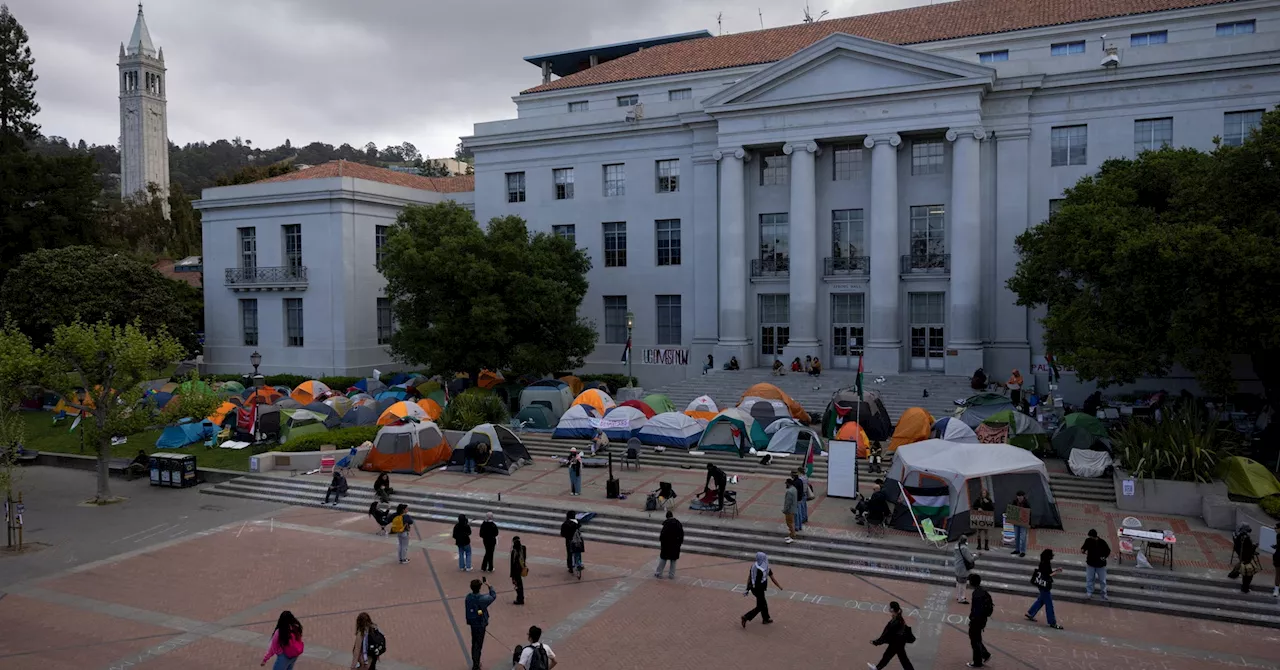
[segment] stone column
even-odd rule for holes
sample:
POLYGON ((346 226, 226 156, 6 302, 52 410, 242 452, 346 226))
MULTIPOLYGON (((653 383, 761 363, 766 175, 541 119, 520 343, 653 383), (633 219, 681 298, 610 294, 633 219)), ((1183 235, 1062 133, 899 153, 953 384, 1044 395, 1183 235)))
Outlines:
POLYGON ((790 180, 789 240, 790 252, 789 289, 790 338, 784 354, 788 358, 811 356, 820 358, 821 350, 817 339, 819 263, 817 226, 815 160, 818 149, 817 143, 812 141, 786 143, 782 150, 790 156, 790 180))
POLYGON ((1016 295, 1006 287, 1006 282, 1013 276, 1018 258, 1015 249, 1015 238, 1027 229, 1030 223, 1029 206, 1029 141, 1031 132, 1029 128, 1001 129, 995 134, 996 148, 996 221, 994 241, 995 257, 995 303, 992 350, 988 370, 1004 375, 1008 369, 1016 368, 1025 371, 1030 364, 1031 350, 1028 334, 1029 323, 1027 309, 1016 304, 1016 295))
POLYGON ((865 349, 865 366, 868 371, 893 374, 900 371, 902 347, 900 302, 900 257, 899 250, 900 228, 898 200, 898 164, 897 151, 902 139, 896 134, 868 136, 864 141, 864 147, 871 149, 870 266, 869 289, 869 335, 865 349))
POLYGON ((718 369, 733 356, 737 356, 740 364, 746 368, 752 365, 747 359, 748 347, 746 316, 747 308, 747 276, 748 272, 744 164, 748 156, 743 148, 716 149, 712 156, 720 162, 719 243, 719 306, 720 322, 716 364, 718 369))
POLYGON ((979 326, 981 295, 980 157, 979 144, 987 135, 982 128, 952 128, 945 135, 953 144, 952 176, 949 218, 950 222, 950 317, 947 326, 948 340, 945 370, 948 375, 967 376, 983 364, 983 344, 979 326))

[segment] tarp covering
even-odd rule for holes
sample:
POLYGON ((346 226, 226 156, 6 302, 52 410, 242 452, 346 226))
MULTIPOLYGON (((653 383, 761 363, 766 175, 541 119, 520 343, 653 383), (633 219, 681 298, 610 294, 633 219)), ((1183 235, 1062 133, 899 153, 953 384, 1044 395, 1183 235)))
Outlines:
POLYGON ((703 423, 680 412, 665 412, 656 415, 651 419, 638 431, 637 436, 643 444, 657 446, 688 449, 697 444, 703 432, 703 423))
POLYGON ((453 451, 436 424, 429 421, 385 426, 379 430, 374 440, 374 446, 368 453, 360 468, 367 471, 421 474, 434 467, 448 462, 453 451))
POLYGON ((1280 481, 1263 465, 1253 460, 1238 456, 1226 457, 1218 463, 1217 475, 1226 483, 1229 494, 1252 499, 1258 499, 1271 495, 1280 494, 1280 481))
POLYGON ((175 425, 169 426, 163 430, 156 443, 156 448, 169 449, 181 448, 190 444, 203 442, 216 435, 216 429, 212 423, 207 420, 197 422, 188 418, 175 425))
POLYGON ((469 431, 457 442, 449 461, 449 467, 461 470, 465 464, 468 445, 477 456, 478 473, 495 472, 508 475, 523 465, 532 464, 531 456, 522 441, 508 427, 492 424, 481 424, 469 431))
POLYGON ((1104 477, 1108 468, 1113 466, 1113 460, 1108 452, 1085 449, 1073 449, 1069 454, 1067 460, 1068 469, 1074 476, 1088 478, 1104 477))
POLYGON ((756 397, 771 400, 781 400, 789 410, 789 415, 807 425, 811 419, 802 406, 779 388, 769 383, 758 383, 745 390, 740 399, 740 403, 748 397, 756 397))
POLYGON ((901 446, 928 439, 934 422, 933 417, 924 408, 914 407, 906 410, 901 416, 890 441, 886 451, 891 453, 901 446))
POLYGON ((584 439, 592 437, 596 433, 597 429, 593 424, 592 420, 600 417, 601 413, 589 404, 579 404, 571 407, 561 416, 553 432, 552 437, 558 439, 584 439))
POLYGON ((719 413, 708 423, 700 442, 700 450, 732 451, 744 457, 751 449, 764 449, 768 443, 768 437, 764 432, 763 427, 750 415, 737 408, 727 408, 719 413), (739 433, 737 440, 734 435, 734 428, 739 433))
POLYGON ((951 442, 976 443, 980 441, 972 428, 958 418, 954 417, 944 417, 936 421, 931 430, 930 438, 939 439, 951 442))
POLYGON ((651 394, 644 397, 644 403, 651 407, 655 413, 664 413, 677 411, 676 407, 669 397, 663 394, 651 394))

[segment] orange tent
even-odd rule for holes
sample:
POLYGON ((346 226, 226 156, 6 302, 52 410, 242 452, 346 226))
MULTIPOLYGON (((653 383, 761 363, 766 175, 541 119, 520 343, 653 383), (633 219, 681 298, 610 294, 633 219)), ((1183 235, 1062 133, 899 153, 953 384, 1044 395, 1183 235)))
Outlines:
POLYGON ((296 387, 289 396, 301 405, 305 406, 320 399, 331 392, 330 388, 321 382, 314 380, 304 382, 296 387))
POLYGON ((569 375, 558 379, 569 386, 571 393, 575 397, 583 391, 583 382, 576 376, 569 375))
POLYGON ((929 438, 931 429, 934 423, 934 419, 925 409, 918 407, 914 407, 906 410, 900 418, 887 448, 887 453, 894 453, 898 447, 908 444, 925 440, 929 438))
POLYGON ((430 398, 419 399, 416 404, 422 408, 426 414, 427 418, 432 421, 438 421, 441 415, 443 410, 439 404, 434 400, 430 398))
POLYGON ((837 433, 835 439, 842 441, 851 441, 856 443, 856 457, 861 458, 865 458, 868 456, 870 441, 866 433, 858 423, 853 421, 848 421, 843 424, 837 433))
POLYGON ((208 419, 213 425, 221 427, 228 414, 237 410, 240 406, 234 402, 227 401, 222 404, 208 419))
POLYGON ((740 398, 739 405, 748 397, 752 396, 767 399, 782 401, 789 409, 792 417, 806 425, 810 423, 810 417, 800 404, 795 401, 778 387, 768 383, 758 383, 747 389, 740 398))
POLYGON ((245 398, 245 405, 264 404, 274 404, 285 396, 280 391, 268 386, 263 386, 252 390, 245 398))
POLYGON ((363 471, 390 472, 422 475, 429 469, 448 462, 453 450, 436 424, 428 421, 418 423, 408 423, 385 426, 378 431, 371 449, 360 467, 363 471))
POLYGON ((485 389, 491 389, 502 383, 504 379, 500 373, 488 370, 482 370, 478 376, 478 386, 485 389))
POLYGON ((421 405, 406 401, 400 401, 387 408, 378 418, 377 425, 382 426, 386 426, 406 421, 408 419, 420 421, 427 418, 425 409, 421 405))
POLYGON ((597 389, 587 389, 576 397, 571 406, 582 404, 587 405, 595 409, 598 416, 603 416, 607 410, 616 406, 616 402, 606 393, 597 389))

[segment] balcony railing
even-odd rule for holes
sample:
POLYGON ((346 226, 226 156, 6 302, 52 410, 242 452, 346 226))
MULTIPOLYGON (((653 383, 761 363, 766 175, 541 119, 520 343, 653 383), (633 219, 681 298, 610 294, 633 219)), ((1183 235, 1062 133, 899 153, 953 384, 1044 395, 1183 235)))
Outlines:
POLYGON ((927 273, 948 273, 950 269, 950 254, 911 254, 901 256, 901 274, 927 273))
POLYGON ((751 277, 764 277, 787 276, 789 273, 789 258, 783 257, 778 258, 760 259, 753 259, 751 262, 751 277))
POLYGON ((824 276, 855 275, 864 275, 869 273, 869 256, 853 256, 849 257, 828 257, 824 259, 824 276))
POLYGON ((262 267, 227 268, 225 272, 225 285, 235 290, 280 289, 290 289, 305 288, 308 283, 307 266, 262 267))

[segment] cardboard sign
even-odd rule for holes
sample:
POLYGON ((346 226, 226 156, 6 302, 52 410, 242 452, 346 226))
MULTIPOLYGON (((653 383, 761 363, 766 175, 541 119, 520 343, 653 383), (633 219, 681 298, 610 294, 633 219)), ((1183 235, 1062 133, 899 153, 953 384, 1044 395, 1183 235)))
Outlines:
POLYGON ((971 511, 969 518, 971 528, 976 529, 991 529, 995 527, 995 520, 993 512, 977 511, 971 511))
POLYGON ((1122 493, 1124 496, 1131 497, 1135 495, 1135 481, 1131 479, 1122 480, 1122 493))
POLYGON ((1010 524, 1015 526, 1026 527, 1030 527, 1030 509, 1010 504, 1006 509, 1005 513, 1006 521, 1010 524))

